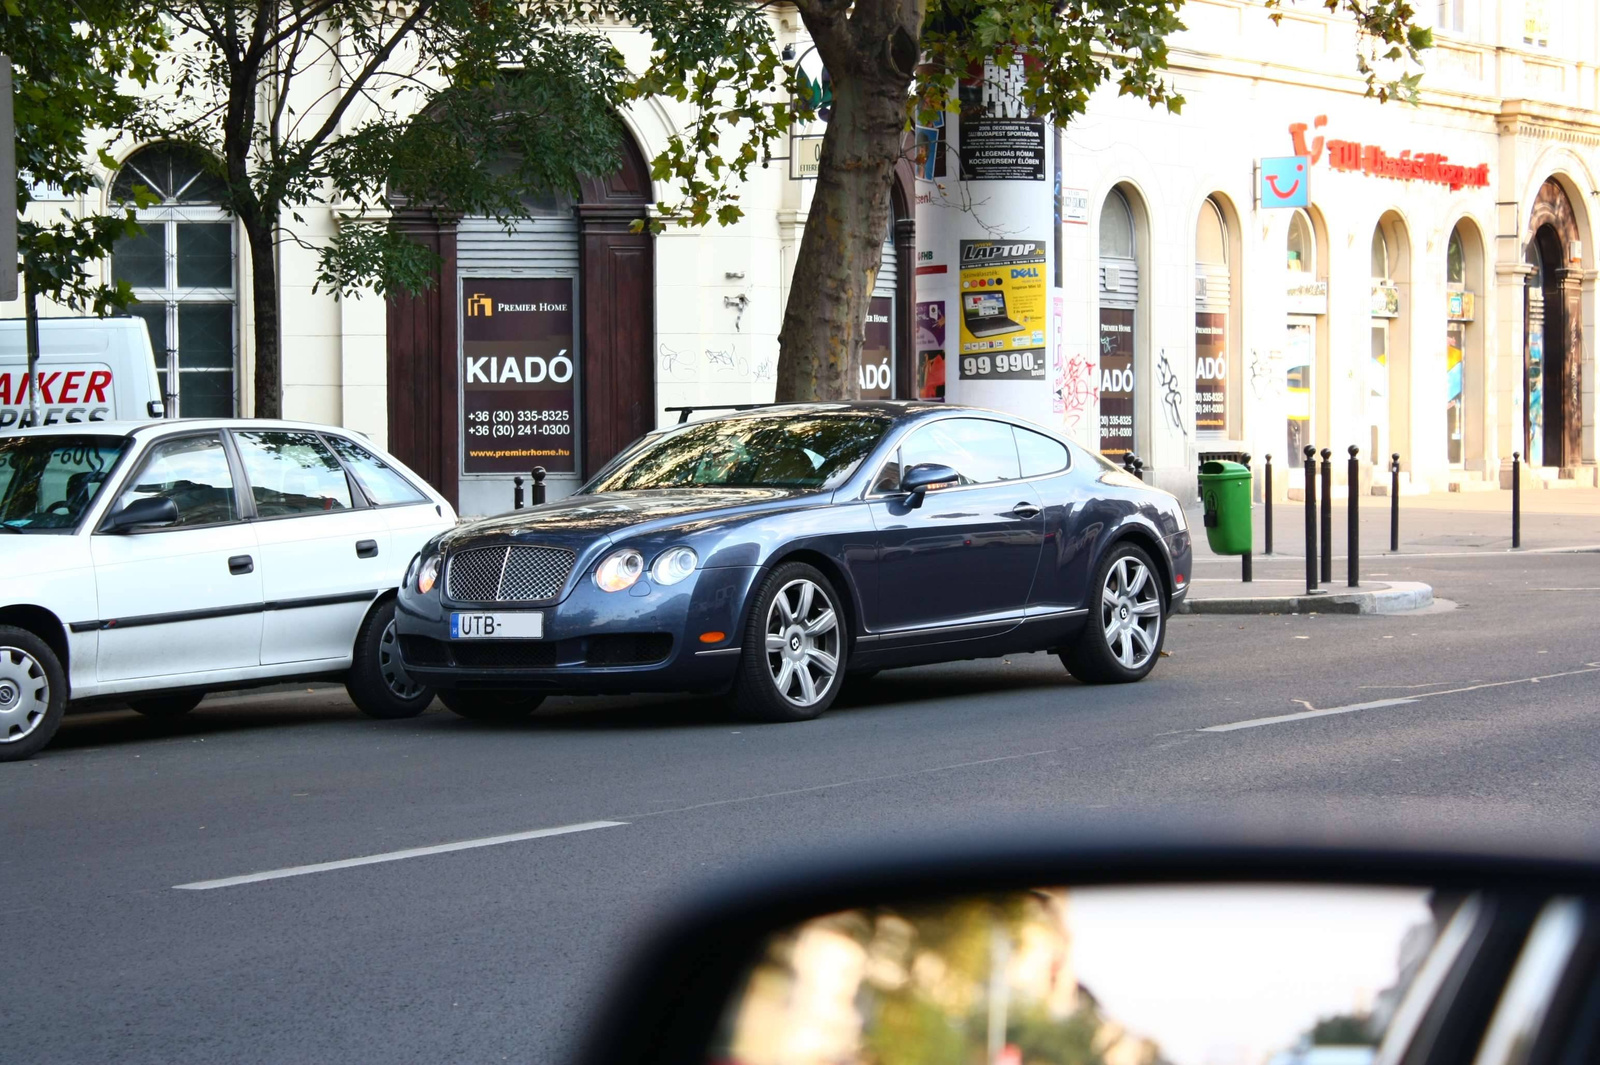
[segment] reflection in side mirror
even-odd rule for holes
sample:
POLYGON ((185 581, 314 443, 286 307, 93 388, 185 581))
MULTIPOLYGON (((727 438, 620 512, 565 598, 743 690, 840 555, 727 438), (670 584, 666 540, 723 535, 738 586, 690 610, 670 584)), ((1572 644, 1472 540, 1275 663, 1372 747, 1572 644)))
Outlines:
POLYGON ((874 906, 818 917, 770 937, 730 1004, 706 1062, 746 1065, 921 1065, 938 1062, 1038 1065, 1281 1065, 1325 1061, 1351 1065, 1371 1063, 1409 987, 1462 900, 1423 890, 1337 886, 1205 885, 1033 890, 907 906, 874 906))
POLYGON ((952 468, 946 465, 931 463, 920 463, 912 466, 905 470, 900 483, 900 490, 910 495, 909 504, 913 507, 920 506, 923 495, 929 489, 959 482, 959 474, 952 468))
POLYGON ((174 500, 162 497, 137 499, 109 516, 104 526, 104 531, 122 533, 131 531, 138 527, 171 525, 179 521, 179 512, 174 500))

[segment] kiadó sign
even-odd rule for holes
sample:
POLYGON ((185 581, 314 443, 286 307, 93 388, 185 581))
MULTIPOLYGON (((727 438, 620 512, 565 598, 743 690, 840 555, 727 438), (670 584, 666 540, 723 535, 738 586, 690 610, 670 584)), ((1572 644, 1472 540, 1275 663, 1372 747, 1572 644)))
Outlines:
POLYGON ((1397 156, 1390 155, 1377 145, 1345 140, 1326 140, 1321 134, 1307 139, 1309 128, 1322 129, 1328 124, 1327 115, 1315 117, 1311 127, 1304 123, 1294 123, 1289 126, 1295 155, 1307 157, 1314 166, 1326 152, 1330 169, 1398 180, 1419 181, 1447 186, 1454 192, 1464 188, 1485 188, 1489 186, 1489 165, 1465 166, 1449 162, 1448 157, 1439 153, 1404 151, 1397 156))

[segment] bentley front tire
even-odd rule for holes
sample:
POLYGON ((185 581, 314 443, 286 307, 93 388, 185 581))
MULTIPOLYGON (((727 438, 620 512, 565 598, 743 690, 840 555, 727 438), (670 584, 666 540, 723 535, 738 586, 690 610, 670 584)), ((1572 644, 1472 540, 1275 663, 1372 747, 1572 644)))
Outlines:
POLYGON ((763 722, 793 722, 813 719, 826 711, 838 695, 845 678, 848 633, 838 594, 823 573, 805 563, 787 563, 774 570, 760 586, 743 638, 741 659, 733 693, 735 709, 743 716, 763 722))

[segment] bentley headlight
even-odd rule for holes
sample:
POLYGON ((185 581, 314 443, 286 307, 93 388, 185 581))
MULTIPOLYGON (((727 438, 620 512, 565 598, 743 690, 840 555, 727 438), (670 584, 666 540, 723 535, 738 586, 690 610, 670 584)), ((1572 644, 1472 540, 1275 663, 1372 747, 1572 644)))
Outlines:
POLYGON ((643 556, 636 549, 626 548, 615 552, 605 558, 596 569, 594 576, 595 583, 602 591, 617 592, 626 590, 634 585, 644 573, 645 567, 643 556))
POLYGON ((439 575, 441 564, 441 556, 435 555, 426 560, 421 566, 417 578, 417 588, 420 594, 429 594, 435 586, 439 575))
POLYGON ((656 585, 669 586, 680 582, 692 574, 697 566, 698 560, 696 553, 688 547, 678 546, 670 549, 658 557, 650 568, 650 577, 656 585))

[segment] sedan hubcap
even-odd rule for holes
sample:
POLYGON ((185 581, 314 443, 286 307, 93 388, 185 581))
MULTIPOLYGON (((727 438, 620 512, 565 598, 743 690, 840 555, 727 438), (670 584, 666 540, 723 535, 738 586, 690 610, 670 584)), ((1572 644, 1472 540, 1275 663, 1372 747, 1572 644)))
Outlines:
POLYGON ((0 646, 0 743, 16 742, 26 737, 44 721, 49 706, 50 696, 48 680, 43 668, 31 655, 18 648, 0 646))
POLYGON ((422 685, 411 678, 405 669, 399 651, 395 622, 391 620, 380 639, 379 658, 380 674, 391 692, 400 700, 415 699, 422 691, 422 685))
POLYGON ((1162 617, 1159 589, 1148 568, 1136 558, 1124 557, 1116 562, 1108 573, 1102 593, 1102 621, 1108 647, 1125 669, 1142 668, 1153 656, 1160 636, 1162 617))
POLYGON ((787 583, 775 597, 768 613, 765 646, 770 674, 778 691, 793 705, 807 707, 819 701, 829 689, 838 669, 839 630, 836 611, 826 592, 814 582, 802 578, 787 583))

